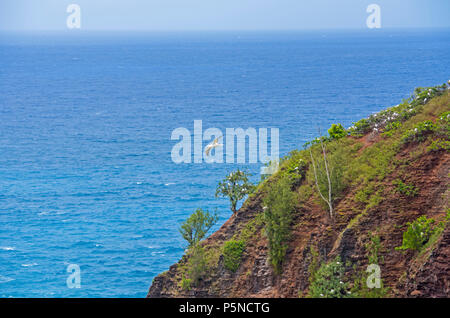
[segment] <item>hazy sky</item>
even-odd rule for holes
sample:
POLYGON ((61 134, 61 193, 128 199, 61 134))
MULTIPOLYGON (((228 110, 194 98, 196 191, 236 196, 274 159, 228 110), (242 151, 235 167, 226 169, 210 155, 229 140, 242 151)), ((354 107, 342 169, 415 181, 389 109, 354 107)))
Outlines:
POLYGON ((66 30, 67 6, 73 2, 81 6, 81 26, 83 30, 266 30, 299 29, 366 28, 366 9, 369 4, 375 3, 381 7, 382 27, 450 27, 450 0, 279 0, 0 0, 0 30, 66 30))

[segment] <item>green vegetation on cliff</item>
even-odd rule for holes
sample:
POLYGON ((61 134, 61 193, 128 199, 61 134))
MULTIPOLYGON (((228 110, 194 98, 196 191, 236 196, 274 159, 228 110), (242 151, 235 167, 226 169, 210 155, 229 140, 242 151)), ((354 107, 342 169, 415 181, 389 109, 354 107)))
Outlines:
MULTIPOLYGON (((448 203, 445 194, 449 182, 438 178, 423 182, 424 177, 417 168, 434 169, 436 163, 448 154, 450 141, 450 107, 449 86, 445 84, 440 86, 416 89, 411 97, 399 104, 356 122, 347 130, 339 123, 331 125, 327 136, 321 136, 281 159, 278 172, 262 180, 254 189, 242 171, 231 174, 219 184, 218 195, 228 196, 234 213, 238 201, 249 195, 248 199, 234 216, 232 226, 226 229, 232 233, 222 233, 223 237, 204 245, 193 243, 180 267, 183 289, 188 290, 199 283, 199 276, 206 279, 201 288, 214 295, 241 295, 242 290, 220 279, 226 269, 238 282, 255 279, 251 286, 266 286, 260 290, 271 290, 270 278, 261 283, 261 272, 271 276, 264 268, 268 263, 278 284, 294 280, 298 290, 289 294, 316 297, 386 297, 400 292, 393 286, 403 286, 407 268, 391 265, 401 258, 403 264, 414 264, 414 259, 432 257, 424 252, 436 245, 449 222, 444 221, 448 203), (375 288, 370 283, 377 271, 382 271, 375 288), (308 277, 302 276, 300 269, 291 268, 302 265, 308 277), (391 270, 386 282, 384 267, 391 270), (258 269, 258 278, 253 277, 253 267, 258 269), (388 257, 396 257, 396 261, 384 262, 388 257), (429 202, 427 195, 433 196, 429 206, 423 206, 429 202), (241 213, 252 213, 251 217, 242 216, 241 213), (428 213, 433 208, 432 218, 428 213)), ((439 175, 448 170, 441 168, 432 172, 439 175)), ((283 292, 295 287, 284 287, 283 292)))

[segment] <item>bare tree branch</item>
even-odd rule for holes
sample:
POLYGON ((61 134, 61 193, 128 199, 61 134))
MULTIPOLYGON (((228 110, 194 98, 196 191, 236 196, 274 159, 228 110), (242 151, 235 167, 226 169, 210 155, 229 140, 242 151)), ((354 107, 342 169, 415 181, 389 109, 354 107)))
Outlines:
POLYGON ((317 173, 316 168, 317 170, 316 165, 313 154, 312 153, 311 146, 309 149, 312 162, 315 180, 316 186, 319 194, 322 199, 328 204, 330 217, 333 218, 332 194, 332 190, 330 172, 328 168, 328 165, 326 152, 325 147, 321 138, 320 137, 320 141, 323 155, 324 159, 325 169, 327 177, 328 183, 328 199, 326 199, 324 195, 322 193, 319 186, 317 173))
POLYGON ((328 181, 328 202, 330 210, 330 215, 332 219, 333 217, 332 196, 332 190, 330 174, 328 167, 327 157, 326 154, 325 147, 323 143, 322 138, 320 138, 320 141, 322 149, 324 160, 325 168, 328 181))

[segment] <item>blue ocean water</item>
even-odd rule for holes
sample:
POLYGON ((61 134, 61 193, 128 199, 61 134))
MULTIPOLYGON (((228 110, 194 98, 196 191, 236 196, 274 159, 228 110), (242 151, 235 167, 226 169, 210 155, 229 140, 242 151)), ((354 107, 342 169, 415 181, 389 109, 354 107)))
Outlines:
MULTIPOLYGON (((280 128, 280 153, 284 155, 316 136, 318 126, 324 130, 332 123, 340 122, 345 126, 376 111, 398 103, 409 95, 414 87, 436 85, 448 80, 450 73, 450 30, 369 30, 356 31, 170 33, 80 33, 34 34, 0 33, 0 297, 144 297, 153 278, 179 259, 185 246, 177 230, 180 223, 197 208, 218 209, 221 216, 215 230, 230 216, 227 200, 214 198, 216 183, 228 172, 237 168, 235 164, 174 164, 170 154, 175 141, 170 140, 171 132, 178 127, 186 127, 193 133, 193 120, 202 119, 204 128, 275 127, 280 128), (81 289, 69 289, 66 284, 68 264, 78 264, 81 269, 81 289)), ((257 181, 260 164, 247 164, 247 168, 254 173, 257 181)))

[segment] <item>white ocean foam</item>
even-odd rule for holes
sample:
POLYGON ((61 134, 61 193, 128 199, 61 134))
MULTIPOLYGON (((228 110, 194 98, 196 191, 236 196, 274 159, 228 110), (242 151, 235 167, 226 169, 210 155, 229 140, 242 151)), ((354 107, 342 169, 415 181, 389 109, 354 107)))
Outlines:
POLYGON ((26 267, 30 267, 39 265, 36 263, 31 263, 29 264, 21 264, 21 266, 26 267))
POLYGON ((0 275, 0 283, 4 283, 9 282, 14 280, 15 279, 11 278, 0 275))
POLYGON ((7 247, 0 247, 1 250, 10 251, 16 250, 15 249, 15 247, 11 247, 5 246, 7 247))

